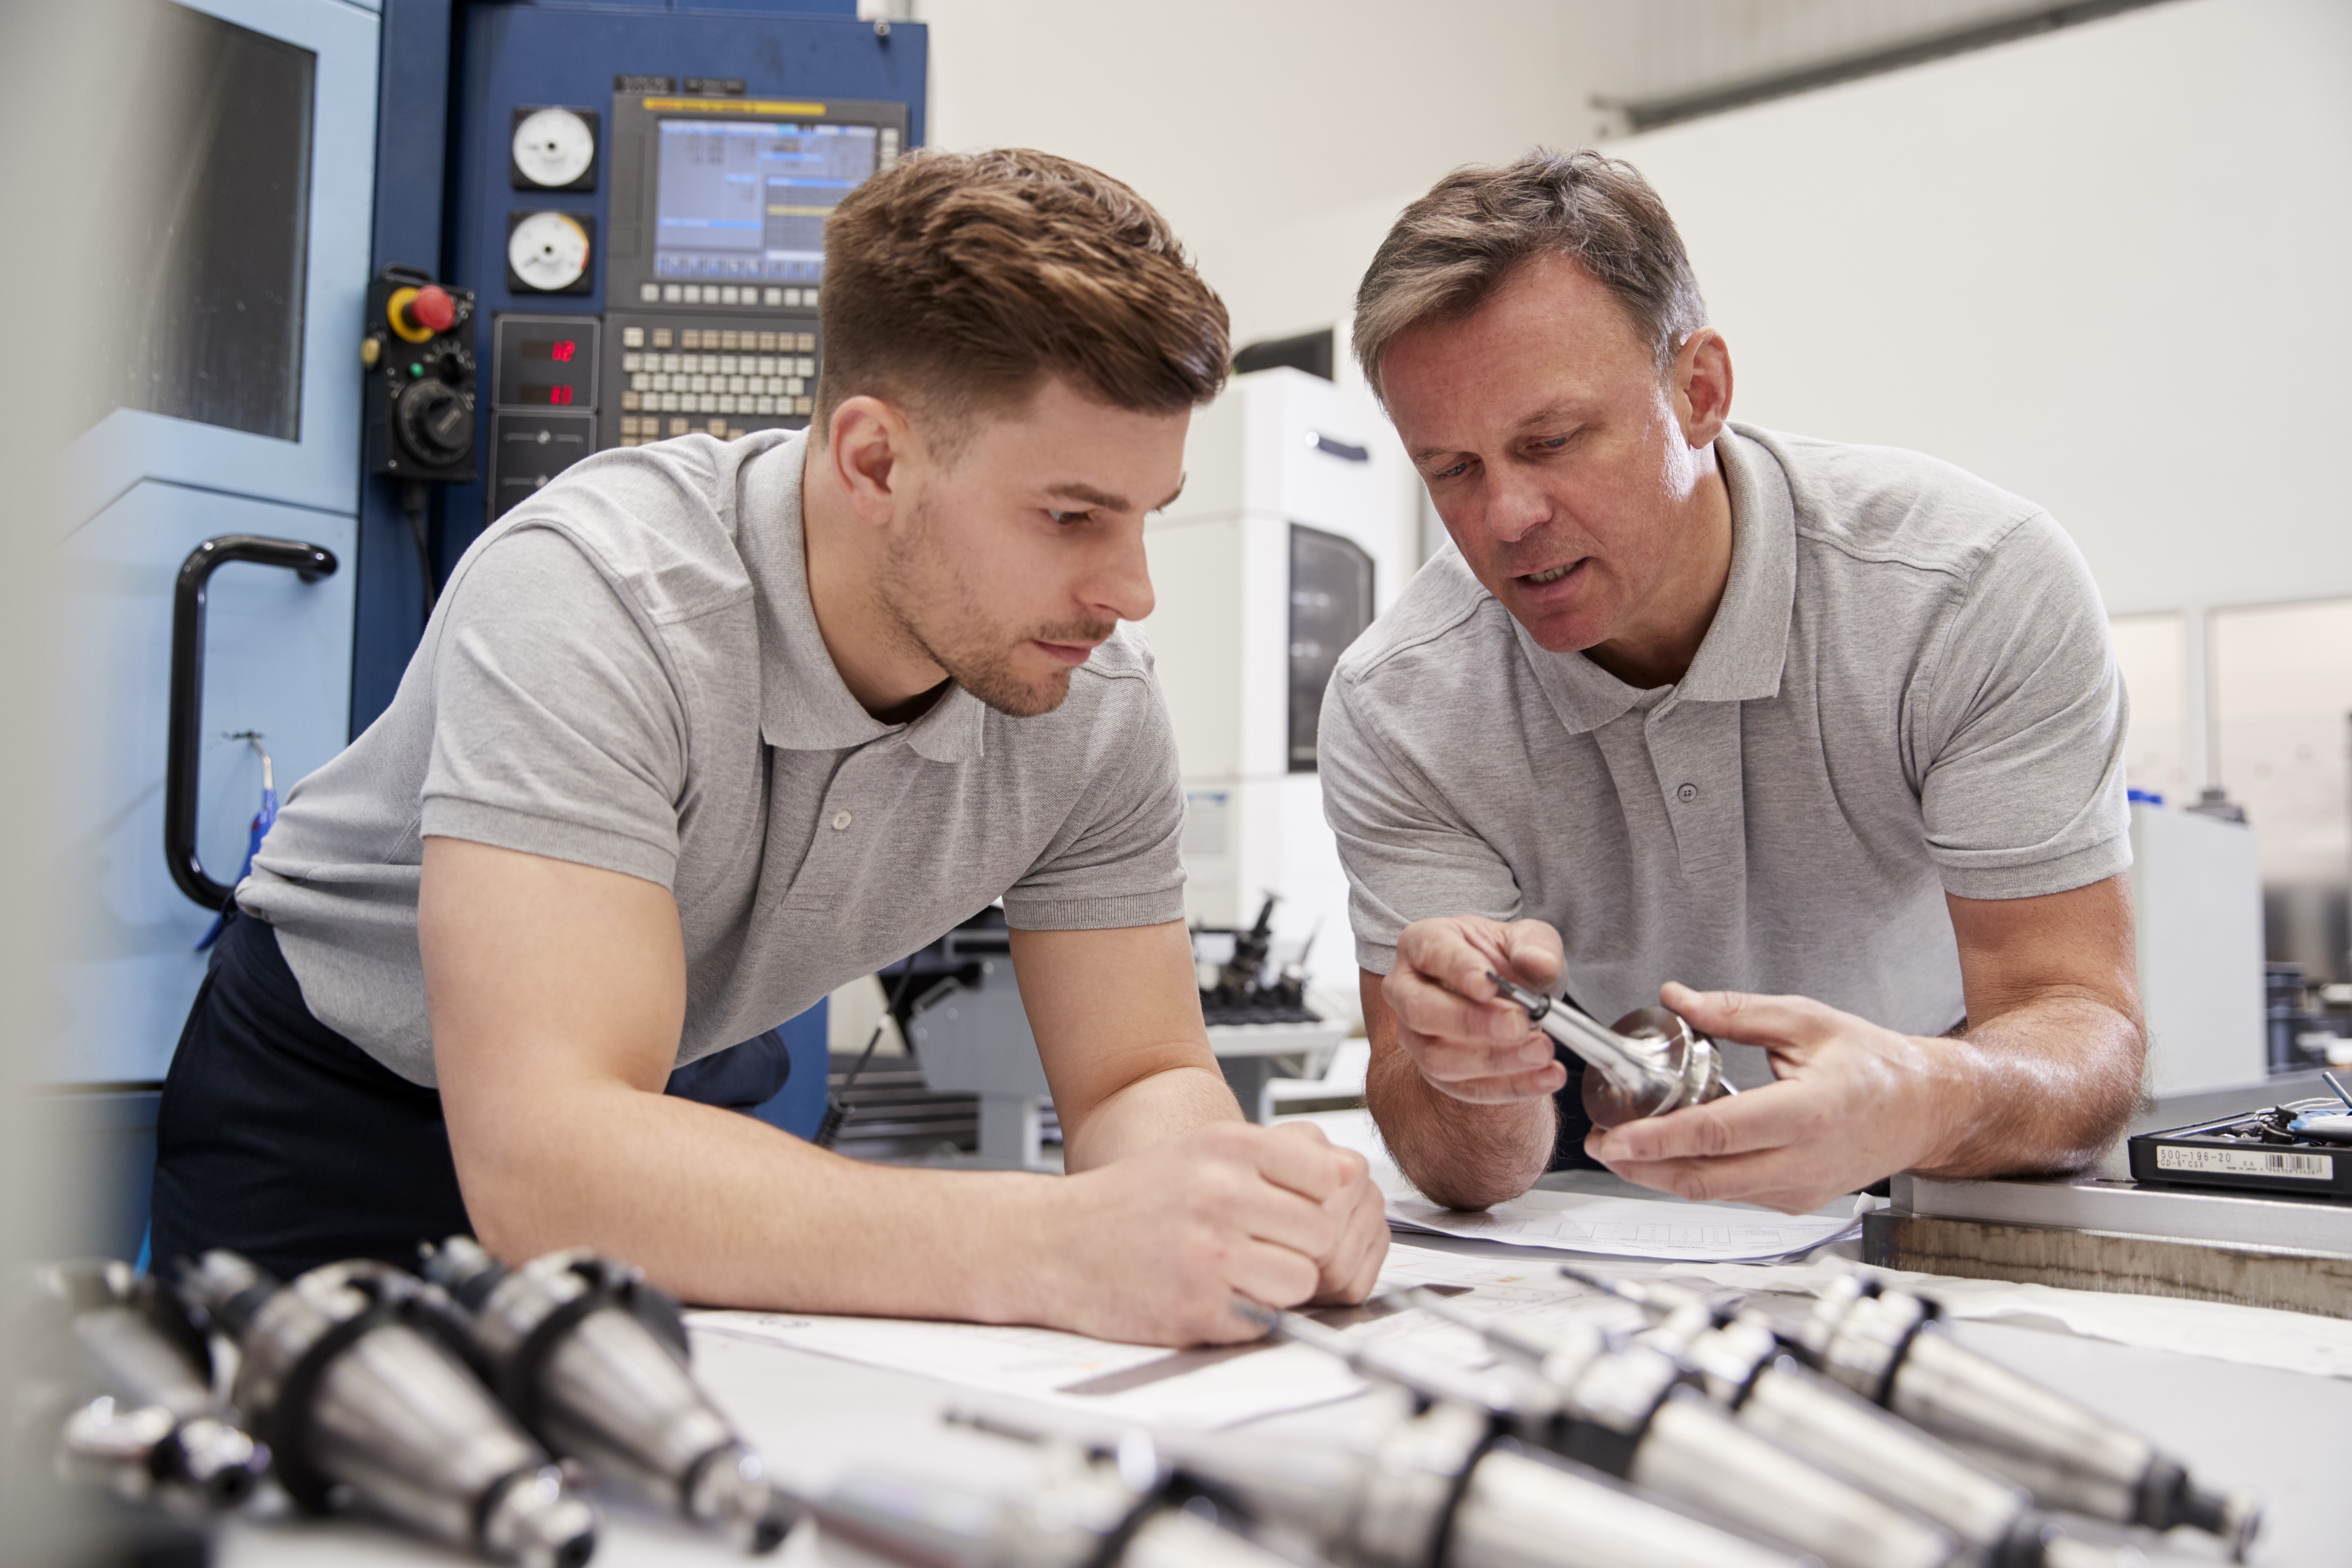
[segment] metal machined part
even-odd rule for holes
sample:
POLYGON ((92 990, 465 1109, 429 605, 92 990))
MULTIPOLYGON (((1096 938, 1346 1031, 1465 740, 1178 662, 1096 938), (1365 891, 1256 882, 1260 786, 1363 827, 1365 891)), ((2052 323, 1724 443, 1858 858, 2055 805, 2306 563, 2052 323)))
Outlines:
MULTIPOLYGON (((1950 1531, 1972 1562, 1992 1568, 2140 1568, 2146 1560, 2133 1548, 2079 1542, 2034 1505, 2040 1494, 2007 1471, 1885 1408, 1797 1359, 1795 1343, 1766 1315, 1729 1299, 1710 1299, 1670 1285, 1612 1280, 1579 1271, 1574 1277, 1664 1315, 1643 1340, 1677 1352, 1692 1385, 1734 1414, 1741 1424, 1891 1503, 1906 1508, 1950 1531), (1694 1332, 1690 1327, 1702 1311, 1715 1321, 1694 1332)), ((1882 1386, 1892 1344, 1905 1343, 1927 1315, 1914 1302, 1876 1320, 1849 1350, 1843 1363, 1874 1386, 1882 1386)))
POLYGON ((283 1285, 235 1254, 214 1250, 184 1268, 181 1295, 237 1345, 240 1359, 231 1403, 271 1443, 279 1479, 299 1505, 316 1513, 359 1506, 438 1539, 532 1568, 581 1568, 593 1552, 597 1523, 593 1511, 571 1491, 548 1456, 493 1398, 458 1353, 440 1293, 389 1266, 364 1260, 323 1266, 283 1285))
POLYGON ((1648 1499, 1549 1454, 1523 1450, 1515 1444, 1498 1446, 1481 1458, 1453 1514, 1449 1563, 1464 1568, 1790 1568, 1798 1560, 1648 1499))
POLYGON ((2215 1492, 2196 1485, 2183 1468, 2137 1434, 1958 1343, 1936 1322, 1933 1304, 1910 1294, 1849 1279, 1825 1290, 1800 1338, 1810 1355, 1831 1376, 2028 1489, 2044 1505, 2161 1531, 2184 1526, 2218 1537, 2241 1561, 2260 1524, 2261 1503, 2245 1491, 2215 1492))
POLYGON ((46 1265, 33 1272, 33 1329, 43 1349, 43 1422, 53 1422, 52 1460, 62 1479, 105 1487, 125 1498, 204 1512, 234 1508, 249 1498, 268 1466, 268 1450, 234 1423, 214 1391, 211 1349, 174 1297, 119 1260, 90 1260, 46 1265))
MULTIPOLYGON (((1669 1504, 1690 1509, 1729 1531, 1841 1568, 1942 1568, 1959 1560, 1955 1544, 1944 1532, 1748 1432, 1696 1392, 1679 1388, 1682 1368, 1659 1347, 1636 1342, 1608 1352, 1595 1336, 1570 1334, 1543 1355, 1549 1373, 1531 1376, 1525 1367, 1535 1341, 1519 1334, 1514 1375, 1462 1373, 1443 1378, 1418 1367, 1408 1369, 1417 1393, 1449 1384, 1460 1390, 1454 1401, 1484 1414, 1491 1427, 1621 1481, 1669 1504)), ((1402 1382, 1383 1346, 1347 1347, 1328 1329, 1284 1313, 1281 1327, 1291 1338, 1325 1345, 1362 1371, 1402 1382)), ((1479 1329, 1477 1319, 1427 1291, 1412 1291, 1403 1299, 1448 1321, 1479 1329)))
POLYGON ((1488 972, 1499 994, 1525 1010, 1531 1024, 1589 1065, 1583 1081, 1583 1101, 1596 1126, 1603 1129, 1737 1093, 1723 1078, 1721 1055, 1712 1041, 1677 1015, 1661 1006, 1635 1009, 1607 1028, 1566 1000, 1543 995, 1488 972))
MULTIPOLYGON (((1671 1330, 1653 1329, 1615 1351, 1600 1351, 1591 1336, 1570 1335, 1539 1363, 1559 1392, 1559 1416, 1540 1436, 1547 1446, 1656 1495, 1724 1521, 1745 1534, 1817 1557, 1836 1568, 1938 1567, 1966 1562, 1965 1552, 1948 1533, 1745 1426, 1696 1388, 1685 1386, 1690 1374, 1677 1354, 1682 1337, 1712 1322, 1706 1307, 1689 1297, 1671 1330)), ((1428 1292, 1419 1292, 1410 1300, 1440 1318, 1486 1333, 1477 1317, 1428 1292)), ((1532 1342, 1521 1334, 1516 1354, 1524 1362, 1532 1342)), ((1489 1336, 1489 1342, 1508 1352, 1510 1343, 1489 1336)), ((1535 1430, 1523 1421, 1517 1429, 1531 1436, 1535 1430)))
POLYGON ((1167 1477, 1148 1458, 1140 1474, 1132 1460, 1092 1461, 1065 1444, 1051 1443, 1043 1483, 1018 1495, 979 1490, 937 1478, 855 1470, 808 1508, 830 1547, 838 1542, 880 1561, 925 1568, 1297 1568, 1232 1528, 1212 1499, 1166 1485, 1167 1477))
POLYGON ((1675 1386, 1653 1408, 1630 1448, 1624 1478, 1636 1486, 1726 1521, 1746 1531, 1818 1558, 1835 1568, 1939 1568, 1960 1560, 1960 1550, 1947 1533, 1883 1501, 1741 1426, 1695 1390, 1675 1386))
POLYGON ((425 1269, 461 1307, 470 1339, 507 1405, 554 1454, 577 1459, 654 1504, 698 1524, 724 1531, 746 1552, 765 1552, 781 1543, 798 1513, 795 1504, 766 1478, 762 1463, 692 1379, 685 1326, 676 1304, 631 1268, 582 1249, 556 1252, 509 1270, 470 1238, 459 1236, 426 1251, 425 1269))
POLYGON ((1887 1500, 1907 1508, 1950 1531, 1976 1560, 2007 1568, 2037 1568, 2045 1524, 2026 1489, 1781 1354, 1759 1371, 1735 1415, 1744 1426, 1887 1500))

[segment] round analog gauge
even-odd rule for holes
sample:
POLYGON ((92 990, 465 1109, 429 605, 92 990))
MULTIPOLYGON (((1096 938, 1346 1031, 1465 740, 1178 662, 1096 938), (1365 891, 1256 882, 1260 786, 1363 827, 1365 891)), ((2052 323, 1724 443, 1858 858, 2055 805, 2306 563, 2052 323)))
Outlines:
POLYGON ((523 217, 509 234, 508 263, 523 284, 538 291, 559 291, 577 282, 589 266, 590 247, 588 236, 581 226, 566 214, 543 210, 523 217))
POLYGON ((578 113, 562 108, 545 108, 528 115, 514 131, 511 149, 514 163, 526 179, 541 187, 562 187, 573 184, 590 168, 595 151, 594 132, 578 113))

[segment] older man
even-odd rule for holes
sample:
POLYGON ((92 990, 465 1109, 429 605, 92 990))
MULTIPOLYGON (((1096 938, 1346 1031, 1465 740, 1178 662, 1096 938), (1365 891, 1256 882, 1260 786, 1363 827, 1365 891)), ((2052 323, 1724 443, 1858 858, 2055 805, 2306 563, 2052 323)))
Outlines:
POLYGON ((2092 1158, 2126 1118, 2145 1052, 2133 958, 2121 754, 2126 707, 2098 596, 2072 543, 2042 509, 1928 457, 1770 433, 1729 422, 1734 375, 1668 212, 1632 167, 1586 151, 1455 173, 1401 215, 1360 286, 1355 348, 1454 542, 1340 664, 1320 728, 1326 800, 1348 869, 1373 1059, 1369 1099, 1391 1148, 1425 1193, 1465 1208, 1509 1198, 1581 1150, 1627 1178, 1682 1194, 1804 1210, 1901 1169, 1958 1175, 2068 1169, 2092 1158), (1493 969, 1577 1001, 1604 1020, 1658 999, 1724 1041, 1739 1096, 1593 1132, 1566 1068, 1485 977, 1493 969))

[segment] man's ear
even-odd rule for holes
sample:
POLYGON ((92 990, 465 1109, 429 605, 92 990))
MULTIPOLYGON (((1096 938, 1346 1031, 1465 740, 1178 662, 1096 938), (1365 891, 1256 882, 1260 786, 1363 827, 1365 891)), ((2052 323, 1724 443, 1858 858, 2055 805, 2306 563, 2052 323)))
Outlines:
POLYGON ((1677 417, 1687 443, 1695 448, 1709 445, 1720 435, 1728 419, 1733 392, 1733 371, 1725 338, 1712 327, 1703 327, 1690 335, 1678 353, 1670 373, 1677 417))
POLYGON ((918 447, 903 411, 879 397, 863 395, 846 399, 833 411, 828 421, 824 457, 833 468, 839 487, 862 521, 876 528, 887 527, 896 519, 911 480, 918 447))

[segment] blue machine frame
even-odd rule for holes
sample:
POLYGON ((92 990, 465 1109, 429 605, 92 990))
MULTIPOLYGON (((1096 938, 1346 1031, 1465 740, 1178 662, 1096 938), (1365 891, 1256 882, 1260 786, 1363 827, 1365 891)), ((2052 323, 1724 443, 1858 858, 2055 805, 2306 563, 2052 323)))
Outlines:
MULTIPOLYGON (((155 1095, 207 961, 194 947, 214 915, 175 886, 163 852, 173 587, 183 563, 201 541, 238 533, 299 541, 332 553, 339 569, 320 578, 237 563, 213 576, 201 688, 204 714, 195 845, 211 880, 233 881, 260 791, 257 757, 226 731, 258 731, 270 747, 281 792, 326 762, 386 707, 424 626, 422 574, 391 484, 361 478, 361 342, 367 279, 383 264, 415 264, 478 293, 479 361, 488 368, 490 322, 499 310, 600 313, 602 287, 588 295, 510 297, 502 263, 508 211, 545 197, 507 188, 509 107, 522 102, 608 106, 616 73, 741 77, 751 93, 895 100, 908 105, 908 146, 922 142, 928 37, 922 26, 857 22, 853 0, 705 0, 694 9, 624 0, 175 0, 172 2, 308 50, 314 59, 297 439, 283 440, 132 409, 115 409, 68 452, 68 502, 55 546, 70 600, 63 668, 72 671, 58 815, 68 875, 96 889, 94 923, 72 935, 48 1012, 58 1020, 38 1078, 59 1095, 59 1119, 89 1134, 120 1184, 97 1246, 127 1256, 143 1226, 155 1095)), ((761 1117, 807 1134, 824 1110, 825 1017, 823 1005, 782 1026, 799 1071, 761 1117)), ((436 498, 436 576, 483 528, 481 485, 436 498)), ((608 217, 610 176, 570 202, 608 217)))
MULTIPOLYGON (((224 534, 257 534, 316 543, 347 564, 356 543, 360 402, 356 364, 375 147, 379 20, 373 6, 340 0, 174 0, 179 5, 308 50, 313 60, 297 439, 288 440, 139 410, 114 409, 68 450, 61 534, 52 542, 68 603, 59 621, 70 726, 58 743, 62 772, 56 810, 66 874, 90 892, 89 922, 66 934, 38 1079, 60 1092, 58 1121, 87 1132, 120 1174, 100 1243, 127 1256, 143 1226, 153 1099, 206 963, 194 946, 215 917, 176 888, 163 854, 173 589, 183 562, 199 542, 224 534)), ((226 566, 211 582, 195 846, 215 879, 234 879, 260 794, 258 758, 226 731, 259 731, 285 783, 331 760, 348 737, 354 574, 344 569, 310 583, 263 565, 226 566)))

